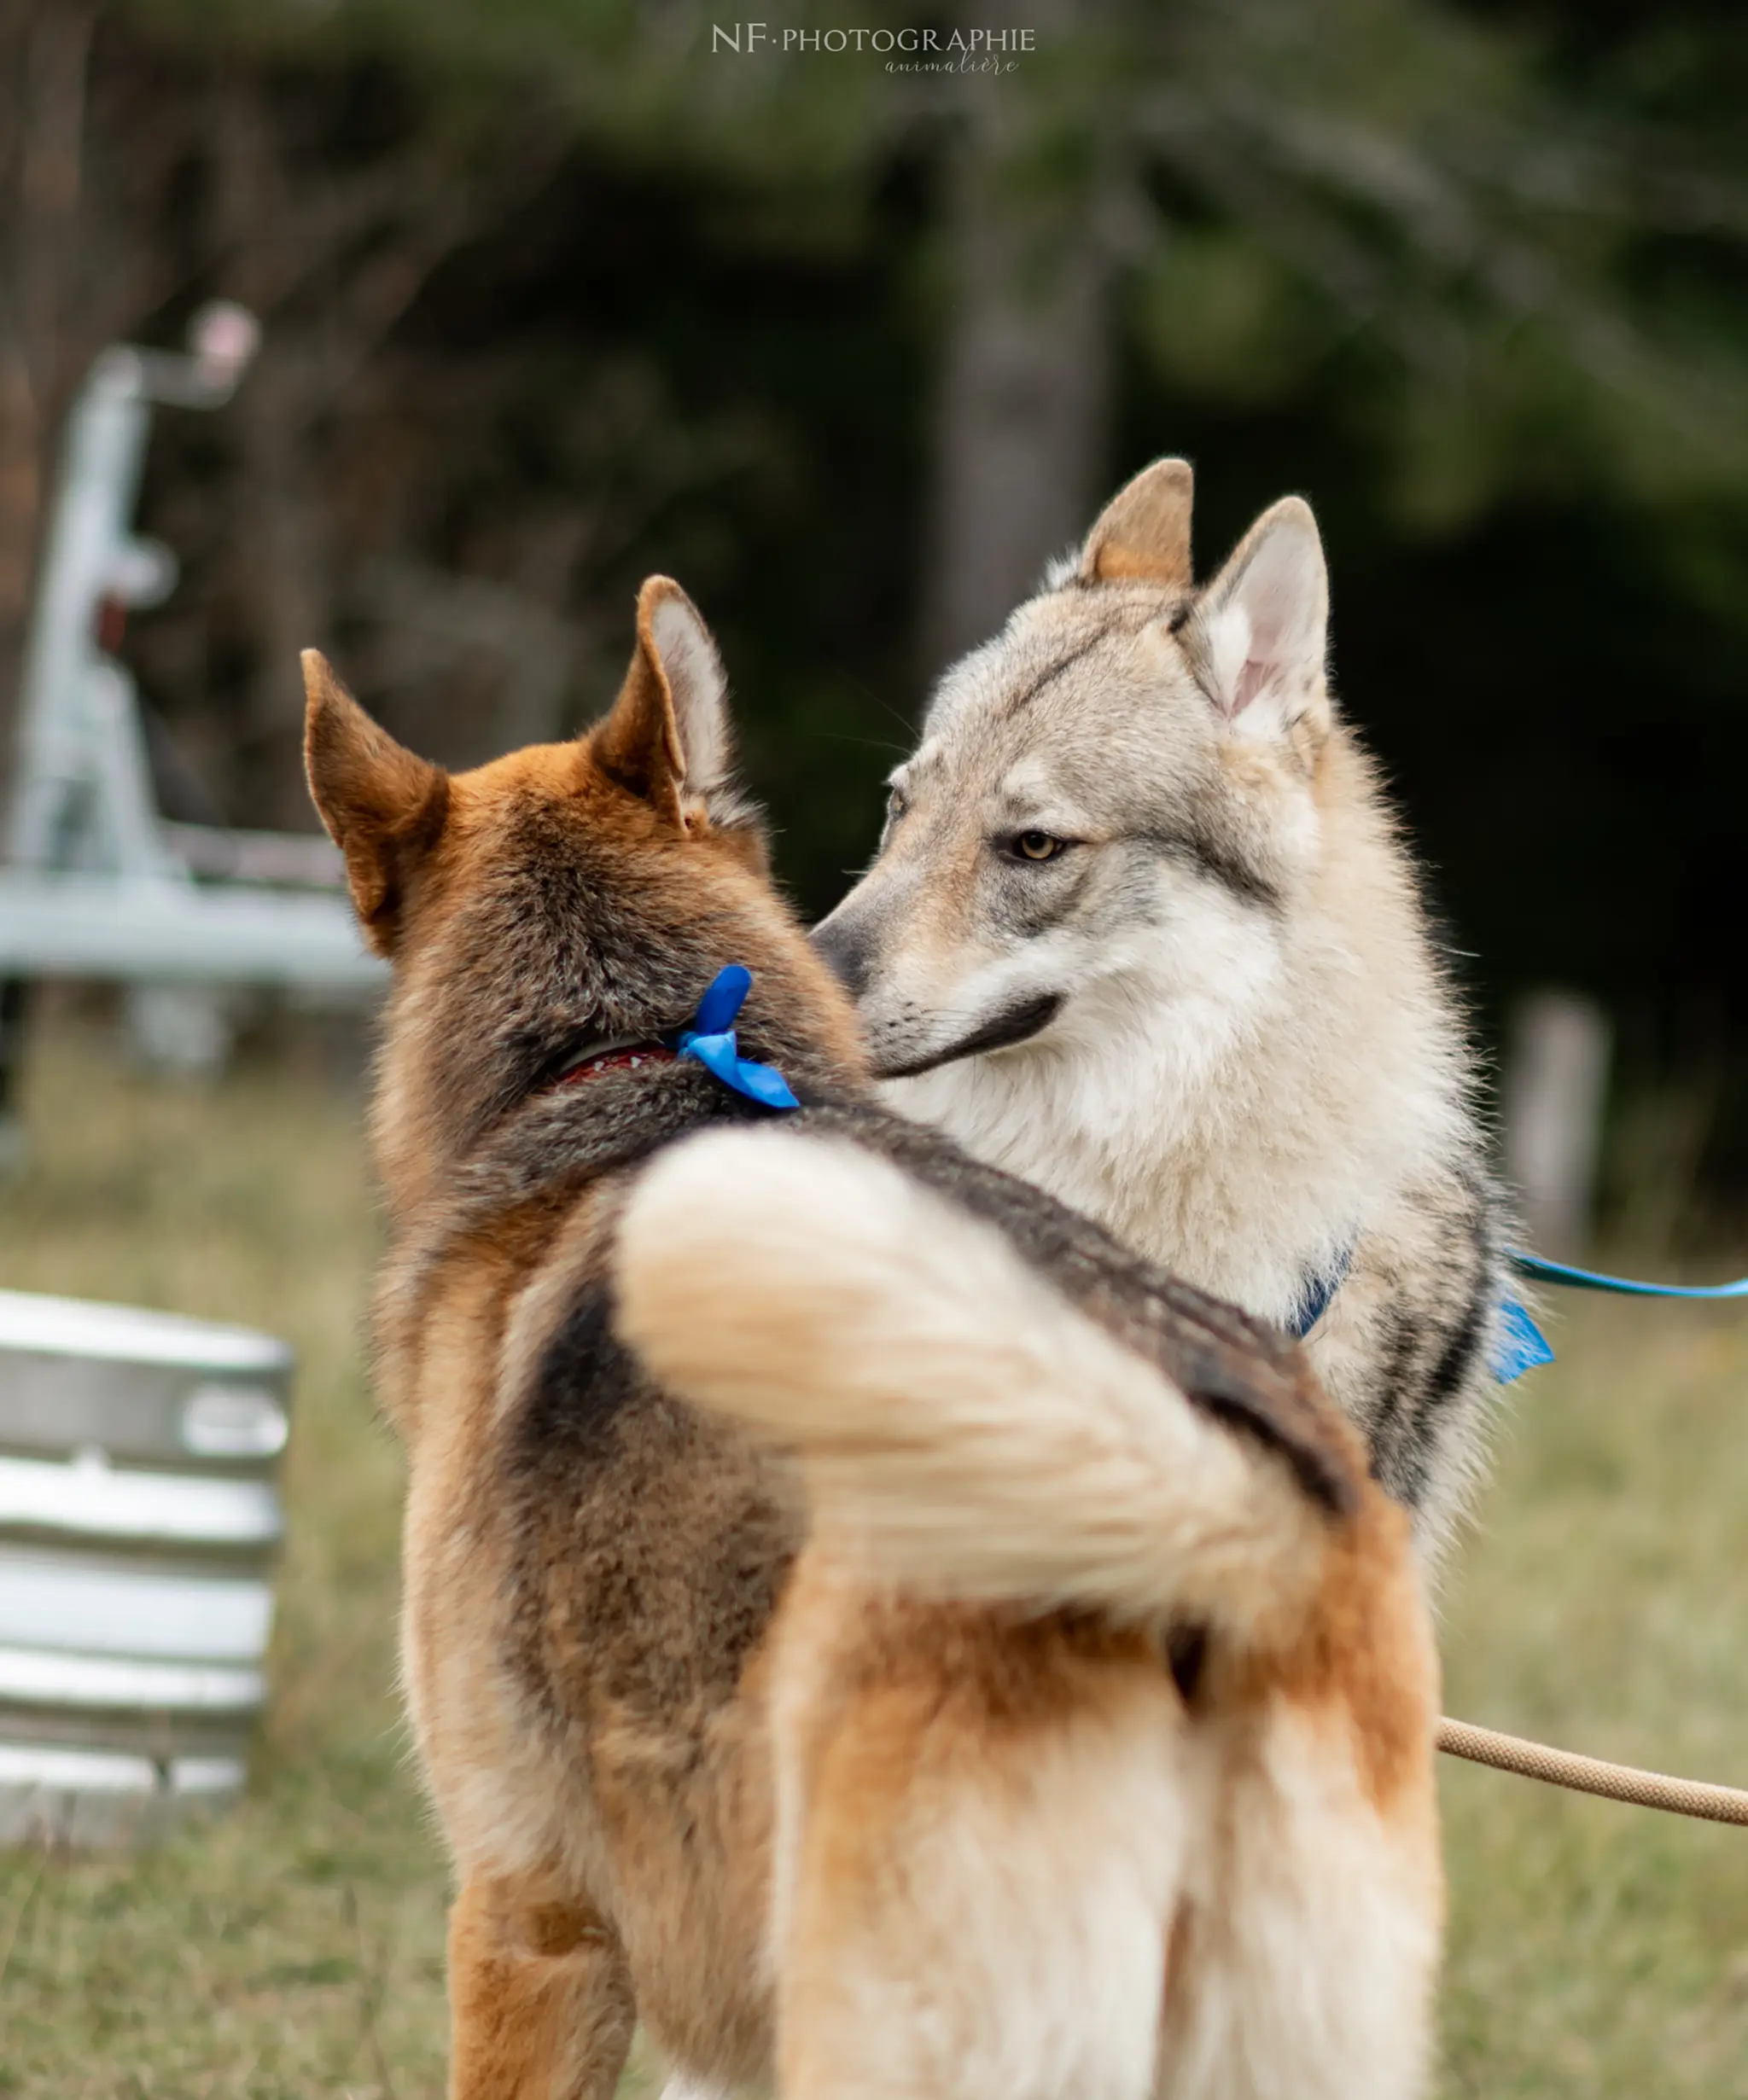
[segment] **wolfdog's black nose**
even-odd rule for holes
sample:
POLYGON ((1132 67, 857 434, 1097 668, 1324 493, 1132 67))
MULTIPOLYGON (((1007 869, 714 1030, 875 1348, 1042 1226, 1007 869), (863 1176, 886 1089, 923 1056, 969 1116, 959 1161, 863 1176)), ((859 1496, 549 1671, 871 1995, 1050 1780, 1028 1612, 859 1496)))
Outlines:
POLYGON ((866 990, 870 972, 870 943, 840 908, 812 930, 809 937, 815 949, 854 998, 859 999, 866 990))

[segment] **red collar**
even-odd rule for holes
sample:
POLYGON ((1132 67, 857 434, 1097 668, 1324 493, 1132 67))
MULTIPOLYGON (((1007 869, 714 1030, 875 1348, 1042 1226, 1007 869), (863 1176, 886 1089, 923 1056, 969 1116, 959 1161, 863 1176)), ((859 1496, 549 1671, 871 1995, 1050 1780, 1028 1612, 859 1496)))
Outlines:
POLYGON ((561 1074, 554 1085, 563 1085, 583 1081, 605 1071, 634 1069, 646 1064, 675 1062, 676 1052, 659 1042, 652 1041, 602 1051, 588 1056, 561 1074))

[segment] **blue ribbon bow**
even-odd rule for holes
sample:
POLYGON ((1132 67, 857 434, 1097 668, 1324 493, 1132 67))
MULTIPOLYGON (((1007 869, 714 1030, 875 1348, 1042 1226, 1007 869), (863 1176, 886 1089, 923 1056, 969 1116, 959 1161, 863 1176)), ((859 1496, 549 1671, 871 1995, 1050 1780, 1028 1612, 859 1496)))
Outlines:
POLYGON ((778 1068, 740 1056, 733 1023, 751 987, 751 972, 737 963, 722 969, 704 992, 690 1025, 679 1032, 673 1042, 678 1056, 698 1061, 721 1083, 764 1107, 777 1110, 796 1109, 801 1106, 778 1068))

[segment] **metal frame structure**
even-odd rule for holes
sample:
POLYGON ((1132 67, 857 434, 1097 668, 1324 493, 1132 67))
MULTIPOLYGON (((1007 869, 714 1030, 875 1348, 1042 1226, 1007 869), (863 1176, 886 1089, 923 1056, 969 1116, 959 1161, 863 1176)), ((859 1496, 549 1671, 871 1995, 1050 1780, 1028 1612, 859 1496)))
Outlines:
POLYGON ((134 534, 131 526, 154 405, 215 409, 230 398, 255 349, 256 323, 242 308, 220 303, 196 317, 188 356, 116 346, 98 357, 71 412, 25 662, 5 865, 0 865, 0 983, 55 977, 107 980, 137 987, 279 986, 345 999, 366 998, 382 987, 383 967, 364 950, 344 897, 337 893, 338 858, 324 841, 165 823, 157 807, 133 680, 103 644, 109 608, 156 605, 173 589, 178 567, 170 550, 134 534))

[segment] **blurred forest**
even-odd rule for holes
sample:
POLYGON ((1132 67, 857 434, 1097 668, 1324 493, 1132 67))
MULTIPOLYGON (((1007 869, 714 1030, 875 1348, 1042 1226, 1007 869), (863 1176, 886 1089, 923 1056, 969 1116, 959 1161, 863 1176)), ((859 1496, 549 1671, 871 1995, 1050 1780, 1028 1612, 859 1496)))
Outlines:
POLYGON ((829 905, 872 845, 884 772, 945 656, 989 631, 1120 479, 1159 451, 1195 459, 1204 566, 1279 492, 1308 493, 1329 542, 1337 686, 1394 777, 1485 1027, 1527 986, 1570 983, 1601 998, 1617 1026, 1617 1153, 1627 1173, 1739 1194, 1748 1180, 1748 983, 1739 961, 1748 678, 1748 14, 1723 0, 968 0, 956 7, 774 0, 758 50, 712 34, 758 15, 716 0, 0 0, 0 716, 8 715, 61 418, 92 355, 113 339, 172 345, 201 300, 239 299, 265 325, 259 362, 224 412, 160 418, 142 520, 182 557, 182 587, 127 634, 172 815, 304 828, 296 649, 319 642, 397 734, 452 764, 574 726, 605 701, 627 650, 632 592, 647 569, 677 573, 716 625, 736 684, 750 772, 778 817, 783 871, 810 912, 829 905), (900 73, 823 32, 912 25, 1032 32, 1011 71, 900 73))

